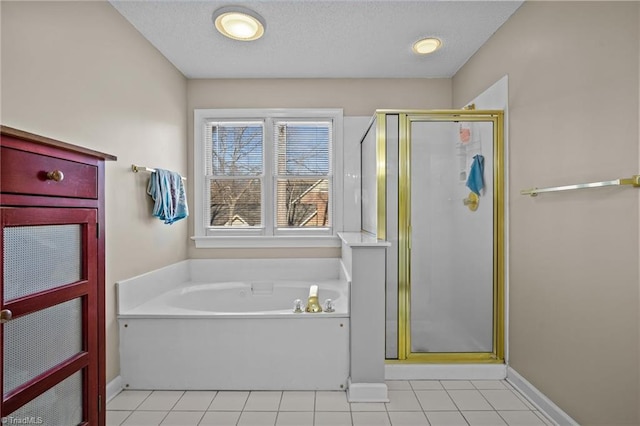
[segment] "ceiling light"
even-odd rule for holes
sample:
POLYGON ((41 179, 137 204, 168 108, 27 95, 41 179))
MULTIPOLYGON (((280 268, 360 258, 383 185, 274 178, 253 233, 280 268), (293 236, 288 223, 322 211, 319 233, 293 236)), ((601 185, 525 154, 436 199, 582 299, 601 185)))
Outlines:
POLYGON ((255 40, 259 38, 264 34, 265 28, 265 23, 263 18, 252 10, 245 8, 232 6, 230 7, 224 7, 217 10, 213 13, 213 20, 218 31, 225 36, 236 40, 247 41, 255 40))
POLYGON ((413 45, 413 51, 417 54, 423 55, 431 53, 440 48, 442 43, 439 39, 435 38, 425 38, 415 42, 413 45))

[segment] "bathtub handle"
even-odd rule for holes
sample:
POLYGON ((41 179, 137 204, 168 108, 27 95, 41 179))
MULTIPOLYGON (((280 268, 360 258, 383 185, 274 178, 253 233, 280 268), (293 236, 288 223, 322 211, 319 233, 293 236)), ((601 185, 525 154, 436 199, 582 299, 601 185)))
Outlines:
POLYGON ((326 312, 330 313, 335 311, 334 304, 335 303, 331 300, 333 299, 326 299, 324 303, 324 307, 323 308, 324 312, 326 312))

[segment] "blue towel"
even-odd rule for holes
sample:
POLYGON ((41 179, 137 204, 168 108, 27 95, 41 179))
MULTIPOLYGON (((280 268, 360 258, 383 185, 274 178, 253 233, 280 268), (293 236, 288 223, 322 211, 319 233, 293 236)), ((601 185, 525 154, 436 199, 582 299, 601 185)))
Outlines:
POLYGON ((181 176, 177 173, 162 169, 157 169, 151 175, 147 188, 147 192, 155 202, 152 215, 164 221, 165 224, 171 224, 178 220, 188 217, 188 209, 185 191, 181 176))
POLYGON ((473 161, 470 170, 466 185, 474 193, 479 196, 481 191, 484 186, 484 157, 478 154, 473 157, 473 161))

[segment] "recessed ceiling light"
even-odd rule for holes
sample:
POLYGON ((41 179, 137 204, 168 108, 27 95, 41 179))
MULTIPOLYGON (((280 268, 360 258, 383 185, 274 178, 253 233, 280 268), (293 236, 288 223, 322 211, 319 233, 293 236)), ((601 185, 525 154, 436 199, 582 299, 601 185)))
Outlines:
POLYGON ((415 42, 413 45, 413 51, 417 54, 423 55, 431 53, 440 48, 442 44, 440 40, 436 38, 425 38, 415 42))
POLYGON ((264 33, 266 25, 263 18, 255 12, 249 9, 241 7, 230 6, 217 9, 213 14, 213 19, 216 29, 225 36, 236 40, 247 41, 255 40, 261 37, 264 33))

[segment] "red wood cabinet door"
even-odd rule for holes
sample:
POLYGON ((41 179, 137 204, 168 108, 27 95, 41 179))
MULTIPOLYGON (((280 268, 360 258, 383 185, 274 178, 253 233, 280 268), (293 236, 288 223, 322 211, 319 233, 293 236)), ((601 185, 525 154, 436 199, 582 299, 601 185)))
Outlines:
POLYGON ((0 208, 0 271, 2 282, 0 289, 0 307, 3 323, 0 327, 0 384, 3 390, 0 412, 3 424, 37 424, 57 426, 98 425, 98 326, 97 283, 98 275, 97 252, 98 247, 97 210, 78 208, 48 208, 20 207, 16 208, 0 208))

